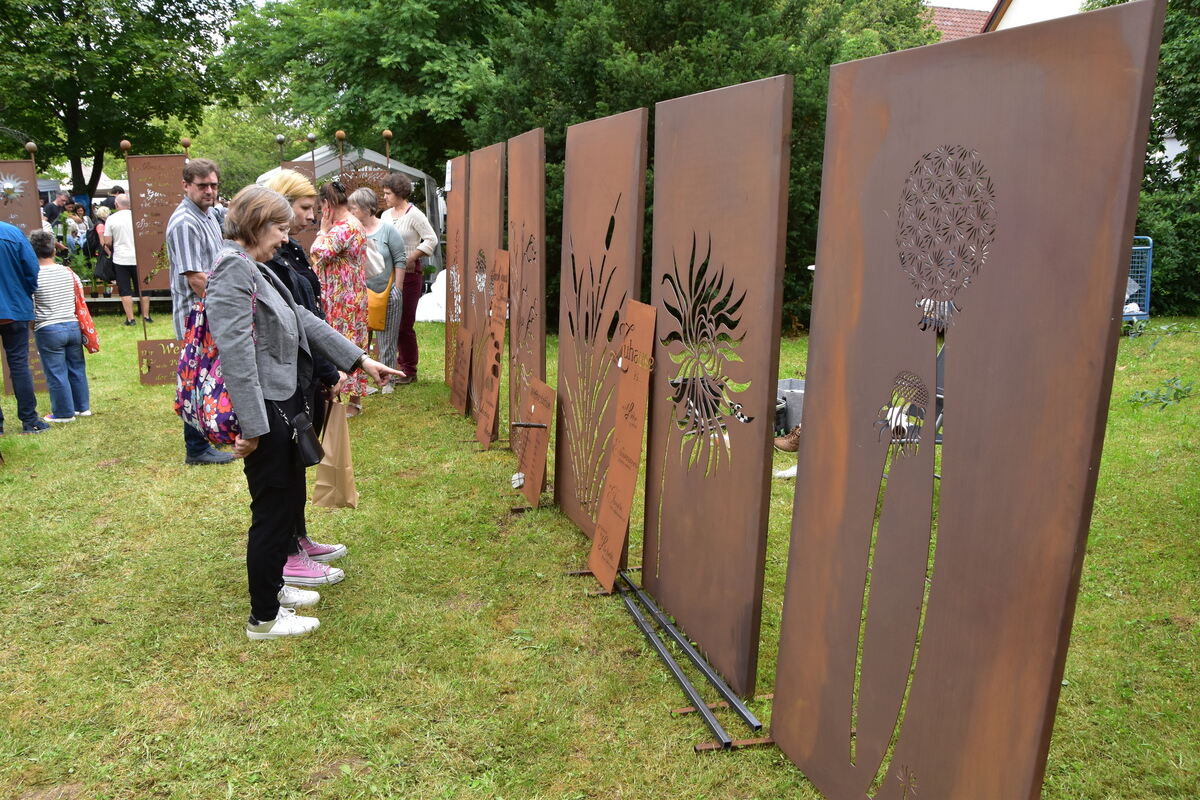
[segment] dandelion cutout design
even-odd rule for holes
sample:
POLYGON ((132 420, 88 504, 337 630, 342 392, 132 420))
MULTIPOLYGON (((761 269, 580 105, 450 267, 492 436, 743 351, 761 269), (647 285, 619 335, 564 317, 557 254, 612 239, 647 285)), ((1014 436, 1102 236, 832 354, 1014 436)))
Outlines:
POLYGON ((890 434, 890 445, 894 454, 907 455, 915 455, 920 442, 921 430, 929 404, 929 392, 921 378, 910 371, 901 371, 896 377, 889 402, 880 409, 879 418, 876 423, 880 428, 880 436, 886 431, 890 434))
POLYGON ((995 193, 991 178, 976 151, 959 145, 944 145, 922 156, 912 168, 901 191, 896 238, 900 266, 917 290, 916 307, 921 310, 920 327, 942 332, 950 325, 958 308, 955 302, 958 292, 975 278, 987 260, 996 232, 995 193))
POLYGON ((25 181, 13 175, 7 174, 0 174, 0 198, 5 206, 15 203, 24 197, 25 193, 25 181))

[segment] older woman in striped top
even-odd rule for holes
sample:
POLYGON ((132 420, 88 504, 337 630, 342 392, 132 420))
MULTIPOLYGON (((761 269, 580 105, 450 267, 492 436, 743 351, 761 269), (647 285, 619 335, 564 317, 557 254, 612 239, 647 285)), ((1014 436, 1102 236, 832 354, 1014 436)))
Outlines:
POLYGON ((35 339, 49 389, 52 413, 44 417, 48 423, 72 423, 76 416, 91 416, 88 380, 85 369, 82 334, 75 312, 75 291, 78 278, 70 269, 55 262, 56 238, 48 232, 37 230, 30 234, 30 242, 39 261, 38 287, 34 295, 35 339))

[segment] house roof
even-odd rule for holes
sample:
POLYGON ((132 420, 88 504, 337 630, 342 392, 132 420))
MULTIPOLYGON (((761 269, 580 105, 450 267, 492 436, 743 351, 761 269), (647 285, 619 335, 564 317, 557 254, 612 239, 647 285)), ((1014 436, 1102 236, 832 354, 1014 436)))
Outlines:
POLYGON ((930 6, 933 13, 932 24, 942 33, 942 41, 949 41, 975 35, 983 32, 992 12, 942 6, 930 6))

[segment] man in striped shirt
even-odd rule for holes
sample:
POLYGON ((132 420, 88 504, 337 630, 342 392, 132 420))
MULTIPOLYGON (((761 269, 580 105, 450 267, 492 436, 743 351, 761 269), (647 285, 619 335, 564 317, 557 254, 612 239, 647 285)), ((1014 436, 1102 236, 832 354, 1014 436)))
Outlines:
MULTIPOLYGON (((183 339, 189 311, 194 303, 204 296, 207 282, 223 239, 220 224, 212 210, 218 196, 219 170, 215 162, 197 158, 188 161, 183 170, 183 199, 169 220, 166 230, 166 247, 171 270, 171 291, 176 338, 183 339)), ((231 462, 234 455, 213 448, 202 433, 184 423, 185 464, 218 464, 231 462)))

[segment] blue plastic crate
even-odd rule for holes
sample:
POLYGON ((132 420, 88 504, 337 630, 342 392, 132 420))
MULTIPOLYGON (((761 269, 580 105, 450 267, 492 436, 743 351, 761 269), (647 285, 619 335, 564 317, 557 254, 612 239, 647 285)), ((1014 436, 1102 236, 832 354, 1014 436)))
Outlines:
POLYGON ((1122 306, 1127 310, 1123 312, 1123 320, 1147 320, 1149 316, 1153 253, 1153 240, 1146 236, 1135 236, 1131 257, 1128 289, 1131 290, 1122 306), (1131 304, 1135 304, 1138 310, 1133 310, 1131 304))

